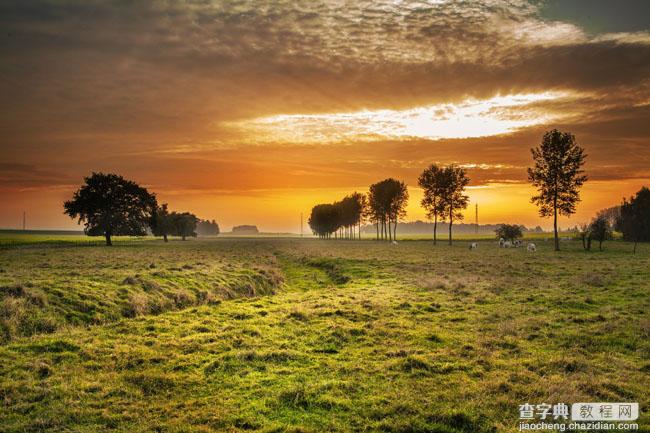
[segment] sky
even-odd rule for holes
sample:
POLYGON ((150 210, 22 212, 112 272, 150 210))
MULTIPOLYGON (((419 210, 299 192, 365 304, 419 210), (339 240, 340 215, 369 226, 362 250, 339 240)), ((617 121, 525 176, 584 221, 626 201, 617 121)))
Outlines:
POLYGON ((452 1, 438 0, 342 1, 188 0, 182 1, 4 0, 0 5, 0 228, 19 228, 25 210, 28 228, 76 229, 78 224, 63 214, 63 204, 92 171, 118 173, 145 186, 173 210, 193 212, 202 218, 216 219, 225 231, 238 224, 256 224, 263 231, 299 231, 301 218, 317 203, 334 201, 390 176, 407 182, 411 196, 406 221, 425 219, 416 178, 429 163, 462 165, 470 176, 468 220, 473 223, 473 205, 479 203, 480 223, 508 222, 549 228, 553 221, 540 218, 530 200, 534 192, 527 182, 526 168, 532 165, 530 149, 539 144, 544 131, 555 128, 573 133, 588 155, 582 199, 575 216, 560 221, 564 228, 586 222, 600 209, 614 205, 650 181, 650 2, 642 0, 452 1))

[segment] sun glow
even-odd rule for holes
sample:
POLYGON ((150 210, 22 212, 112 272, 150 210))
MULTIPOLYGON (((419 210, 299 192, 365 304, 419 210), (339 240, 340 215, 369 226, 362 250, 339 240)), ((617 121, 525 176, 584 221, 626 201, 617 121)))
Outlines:
POLYGON ((458 104, 440 104, 401 110, 367 110, 345 113, 317 114, 297 114, 279 115, 229 123, 225 126, 237 129, 255 141, 265 142, 327 143, 349 140, 401 139, 413 137, 431 139, 481 137, 509 133, 521 128, 549 122, 564 116, 563 114, 549 110, 543 103, 564 99, 572 95, 565 92, 547 92, 499 96, 483 100, 470 99, 458 104))

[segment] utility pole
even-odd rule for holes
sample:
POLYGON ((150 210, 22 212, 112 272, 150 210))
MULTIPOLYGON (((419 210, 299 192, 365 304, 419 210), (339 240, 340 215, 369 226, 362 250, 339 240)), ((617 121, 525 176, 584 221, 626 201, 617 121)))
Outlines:
POLYGON ((475 233, 478 234, 479 225, 478 216, 478 203, 476 203, 475 206, 475 233))
POLYGON ((303 237, 303 214, 301 211, 300 216, 300 236, 303 237))
POLYGON ((23 211, 22 229, 24 232, 26 229, 26 213, 27 212, 23 211))

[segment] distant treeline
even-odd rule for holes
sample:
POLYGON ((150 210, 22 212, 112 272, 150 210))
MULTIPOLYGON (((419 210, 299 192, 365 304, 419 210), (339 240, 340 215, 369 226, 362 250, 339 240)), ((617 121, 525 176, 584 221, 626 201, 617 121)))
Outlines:
POLYGON ((254 235, 259 234, 259 229, 254 225, 240 225, 236 226, 233 226, 233 227, 231 231, 232 234, 245 235, 254 235))
MULTIPOLYGON (((494 235, 502 224, 489 224, 479 225, 477 231, 476 224, 459 223, 454 225, 452 229, 454 234, 469 234, 494 235)), ((433 223, 418 220, 414 222, 402 222, 398 223, 398 229, 401 234, 432 234, 434 225, 433 223)), ((528 228, 522 225, 520 227, 522 232, 537 233, 541 233, 545 231, 539 226, 532 228, 528 228)), ((374 234, 376 228, 372 225, 363 225, 361 231, 364 234, 374 234)), ((438 223, 438 228, 446 232, 449 227, 447 223, 438 223)))

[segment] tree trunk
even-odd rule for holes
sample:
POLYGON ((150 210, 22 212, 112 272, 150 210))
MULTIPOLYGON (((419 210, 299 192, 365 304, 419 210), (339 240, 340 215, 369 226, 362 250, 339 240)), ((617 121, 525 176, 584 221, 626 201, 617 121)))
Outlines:
POLYGON ((185 241, 186 240, 186 236, 184 235, 182 235, 182 241, 185 241))
POLYGON ((396 220, 394 222, 393 236, 393 240, 396 241, 396 231, 398 222, 396 218, 396 220))
MULTIPOLYGON (((452 243, 452 234, 453 216, 453 210, 450 209, 449 218, 449 244, 451 247, 452 243)), ((452 207, 453 209, 453 206, 452 207)))
POLYGON ((433 241, 434 245, 436 245, 437 241, 437 214, 435 214, 434 217, 434 224, 433 241))
POLYGON ((106 232, 105 235, 106 245, 108 246, 112 246, 112 243, 111 236, 110 232, 106 232))
POLYGON ((377 221, 376 224, 376 239, 378 242, 379 238, 379 221, 377 221))
POLYGON ((557 192, 554 197, 554 231, 555 247, 555 251, 560 251, 560 247, 559 240, 557 224, 557 192))
POLYGON ((599 241, 599 251, 602 251, 602 241, 599 241))
POLYGON ((165 242, 167 243, 168 241, 168 235, 166 234, 163 235, 164 241, 165 242))
POLYGON ((637 240, 635 240, 634 245, 633 253, 635 254, 636 253, 637 245, 637 240))

